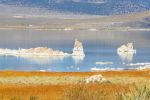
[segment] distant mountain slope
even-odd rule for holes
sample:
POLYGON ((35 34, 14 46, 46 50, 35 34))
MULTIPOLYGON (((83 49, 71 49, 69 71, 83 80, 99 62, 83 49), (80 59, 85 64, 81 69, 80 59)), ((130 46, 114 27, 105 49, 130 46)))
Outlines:
POLYGON ((150 0, 0 0, 0 4, 6 4, 20 6, 36 7, 45 8, 48 10, 51 10, 63 12, 68 12, 84 14, 101 15, 111 15, 126 14, 134 12, 140 12, 148 10, 150 10, 150 0))

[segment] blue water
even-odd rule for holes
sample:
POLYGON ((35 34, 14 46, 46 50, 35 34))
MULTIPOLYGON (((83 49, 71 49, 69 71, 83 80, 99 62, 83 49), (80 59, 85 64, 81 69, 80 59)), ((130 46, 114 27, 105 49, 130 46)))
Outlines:
POLYGON ((0 4, 12 5, 24 7, 34 7, 43 8, 48 10, 51 11, 68 12, 80 14, 100 15, 112 15, 125 14, 135 12, 140 12, 150 10, 150 1, 148 0, 0 0, 0 4), (96 1, 100 1, 101 3, 96 2, 96 1))
POLYGON ((89 71, 94 67, 103 69, 104 68, 114 68, 116 69, 121 68, 125 69, 132 68, 134 67, 130 67, 126 65, 128 64, 133 63, 143 63, 150 62, 150 32, 134 32, 128 31, 124 32, 120 31, 112 31, 107 32, 103 31, 103 32, 99 31, 95 32, 87 31, 45 31, 25 30, 1 30, 0 33, 0 48, 7 48, 11 49, 26 48, 43 47, 47 47, 52 48, 56 50, 61 50, 68 53, 71 53, 74 43, 74 39, 76 38, 82 42, 84 47, 85 54, 85 58, 62 57, 35 57, 27 58, 11 56, 0 56, 0 70, 9 70, 30 71, 38 71, 43 70, 48 71, 65 72, 69 72, 74 71, 72 72, 81 71, 89 71), (133 59, 124 59, 118 55, 116 49, 123 44, 129 43, 127 42, 133 42, 134 46, 134 47, 137 51, 137 53, 133 55, 133 59), (96 62, 113 62, 113 64, 111 65, 96 65, 96 62))

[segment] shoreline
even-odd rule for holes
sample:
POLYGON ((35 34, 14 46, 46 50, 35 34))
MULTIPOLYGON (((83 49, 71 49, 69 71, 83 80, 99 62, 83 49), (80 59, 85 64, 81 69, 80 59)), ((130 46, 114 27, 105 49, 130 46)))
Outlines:
POLYGON ((97 70, 83 71, 74 71, 76 72, 72 71, 54 71, 40 70, 29 71, 19 70, 7 70, 9 69, 4 70, 0 70, 0 72, 16 72, 31 73, 69 73, 67 74, 72 73, 94 73, 109 72, 133 72, 146 71, 150 71, 150 68, 140 67, 138 67, 136 68, 122 69, 124 68, 113 69, 109 68, 111 69, 103 69, 97 70))
POLYGON ((95 18, 82 19, 78 19, 72 18, 73 19, 65 18, 67 19, 47 18, 38 18, 31 17, 27 18, 16 16, 16 17, 9 15, 5 15, 5 16, 0 14, 0 20, 3 22, 0 22, 0 30, 30 30, 53 31, 72 31, 76 30, 83 31, 104 31, 150 31, 150 29, 149 28, 137 27, 130 26, 130 24, 135 23, 139 24, 139 25, 143 24, 141 22, 147 23, 145 19, 150 17, 150 11, 145 11, 147 12, 139 13, 129 14, 125 15, 107 16, 95 18), (9 22, 6 21, 6 22, 2 20, 8 20, 9 22), (42 23, 42 24, 40 23, 41 21, 42 23))
POLYGON ((93 32, 97 31, 95 32, 100 31, 134 31, 132 32, 137 31, 142 31, 140 32, 145 31, 150 31, 150 29, 148 28, 130 28, 130 29, 127 27, 121 27, 123 28, 118 27, 107 29, 93 29, 95 30, 87 29, 82 28, 84 29, 76 29, 66 30, 65 28, 63 29, 59 29, 45 28, 25 28, 27 27, 20 28, 16 27, 15 29, 12 25, 11 27, 0 27, 0 30, 28 30, 43 31, 76 31, 74 30, 79 31, 92 31, 90 32, 95 31, 93 32))
MULTIPOLYGON (((92 71, 76 72, 49 72, 35 71, 22 71, 8 70, 0 70, 0 78, 2 74, 3 75, 9 75, 7 76, 14 75, 21 75, 21 76, 25 74, 25 75, 29 75, 29 76, 34 74, 35 75, 59 75, 57 76, 62 75, 76 75, 74 76, 78 75, 76 76, 80 75, 78 76, 83 75, 87 76, 86 75, 88 76, 89 75, 100 74, 104 74, 108 75, 112 73, 114 73, 114 75, 117 74, 115 75, 119 74, 126 75, 128 73, 130 75, 134 75, 134 73, 140 74, 138 75, 139 77, 141 73, 148 72, 150 72, 150 69, 144 69, 142 70, 109 70, 95 71, 94 72, 92 71)), ((150 76, 150 73, 149 74, 150 76)))

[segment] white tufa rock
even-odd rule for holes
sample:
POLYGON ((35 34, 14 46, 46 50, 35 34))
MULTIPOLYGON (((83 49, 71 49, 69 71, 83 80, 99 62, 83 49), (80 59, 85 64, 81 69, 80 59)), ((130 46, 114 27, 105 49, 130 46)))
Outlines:
POLYGON ((40 47, 25 49, 20 49, 20 48, 17 50, 13 49, 15 50, 10 49, 6 49, 0 48, 0 55, 4 55, 19 56, 24 57, 26 56, 37 57, 41 56, 39 57, 44 56, 44 57, 55 56, 74 56, 79 58, 81 58, 79 57, 84 58, 85 55, 83 49, 82 43, 80 42, 76 39, 75 42, 73 50, 73 53, 71 54, 66 53, 62 51, 56 50, 51 49, 53 48, 44 47, 40 47))
POLYGON ((133 43, 129 43, 125 45, 123 45, 117 49, 117 54, 119 55, 123 62, 124 63, 128 62, 129 63, 130 62, 131 63, 133 59, 134 54, 136 54, 136 51, 133 47, 133 43))
POLYGON ((71 31, 72 29, 73 28, 68 28, 70 27, 63 29, 66 31, 71 31))
POLYGON ((97 31, 97 29, 93 28, 88 29, 91 31, 97 31))
POLYGON ((120 52, 131 52, 136 53, 136 51, 133 47, 133 43, 129 43, 125 45, 123 45, 117 49, 118 54, 120 52))
POLYGON ((25 49, 21 49, 19 48, 18 50, 4 49, 0 49, 0 55, 6 55, 21 56, 65 56, 69 55, 69 54, 62 52, 64 51, 54 50, 50 48, 44 47, 38 47, 36 48, 25 49))
POLYGON ((86 79, 85 78, 85 82, 88 84, 89 83, 100 83, 108 81, 100 74, 97 75, 93 75, 86 79))
POLYGON ((16 16, 11 16, 18 19, 23 18, 25 18, 23 16, 15 15, 16 16))
POLYGON ((72 56, 85 56, 82 43, 76 39, 75 38, 75 42, 73 50, 72 56))
POLYGON ((112 65, 114 63, 112 62, 96 62, 96 65, 112 65))

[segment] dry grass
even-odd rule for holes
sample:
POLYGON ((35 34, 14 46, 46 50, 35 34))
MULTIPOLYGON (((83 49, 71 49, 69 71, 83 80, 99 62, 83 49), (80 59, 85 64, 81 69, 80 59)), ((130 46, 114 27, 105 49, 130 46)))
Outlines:
POLYGON ((120 92, 127 93, 125 92, 129 91, 129 87, 133 86, 131 85, 121 85, 106 83, 104 84, 81 84, 69 86, 68 88, 64 90, 64 94, 62 96, 61 100, 120 100, 120 96, 118 95, 116 95, 120 92))
POLYGON ((10 99, 17 100, 31 100, 29 99, 35 100, 33 99, 38 100, 58 100, 58 99, 62 92, 64 86, 54 85, 35 85, 37 86, 31 85, 10 85, 6 84, 8 85, 0 85, 0 100, 12 100, 10 99))
POLYGON ((76 85, 70 86, 67 88, 62 96, 61 100, 150 100, 150 87, 148 87, 145 85, 141 85, 141 86, 133 84, 127 85, 108 84, 89 84, 87 85, 83 84, 79 84, 81 85, 76 85))
POLYGON ((126 94, 131 93, 127 91, 131 91, 130 90, 136 83, 139 88, 140 85, 144 86, 144 84, 148 87, 150 87, 150 70, 143 70, 141 71, 116 71, 96 72, 82 72, 84 73, 79 72, 75 73, 75 72, 70 73, 64 72, 65 73, 45 72, 23 72, 5 71, 1 71, 0 74, 0 100, 100 100, 119 100, 123 96, 121 95, 116 93, 121 93, 126 96, 126 94), (85 78, 96 74, 101 74, 112 83, 95 84, 91 84, 77 83, 79 81, 85 79, 85 78))
POLYGON ((83 80, 83 77, 67 76, 32 76, 28 77, 22 76, 17 76, 13 77, 15 76, 11 76, 9 77, 0 77, 0 84, 28 84, 35 85, 33 84, 38 85, 47 85, 51 84, 55 85, 60 84, 65 84, 78 83, 78 81, 83 80))
POLYGON ((0 71, 0 78, 1 76, 3 77, 18 76, 30 77, 31 76, 69 76, 67 75, 72 76, 83 76, 81 77, 86 76, 88 76, 97 74, 101 74, 105 76, 106 77, 122 76, 128 76, 132 77, 130 76, 137 77, 150 77, 150 69, 146 69, 148 70, 135 70, 119 71, 109 71, 93 72, 28 72, 18 71, 20 72, 12 71, 0 71))
POLYGON ((81 84, 63 85, 26 85, 11 85, 13 84, 1 85, 0 88, 0 100, 31 100, 29 99, 36 100, 76 100, 99 100, 100 98, 103 100, 107 100, 111 98, 115 98, 114 100, 118 100, 116 98, 118 98, 115 93, 123 90, 124 91, 128 91, 130 86, 131 85, 120 85, 107 83, 105 84, 88 84, 90 85, 85 84, 81 84), (99 94, 100 92, 100 96, 99 94), (68 97, 69 95, 69 99, 68 97), (71 99, 70 97, 71 95, 71 99))
POLYGON ((120 98, 120 100, 150 100, 150 87, 145 86, 147 85, 136 86, 136 85, 131 89, 130 90, 130 91, 126 93, 119 93, 119 95, 118 95, 120 98))

